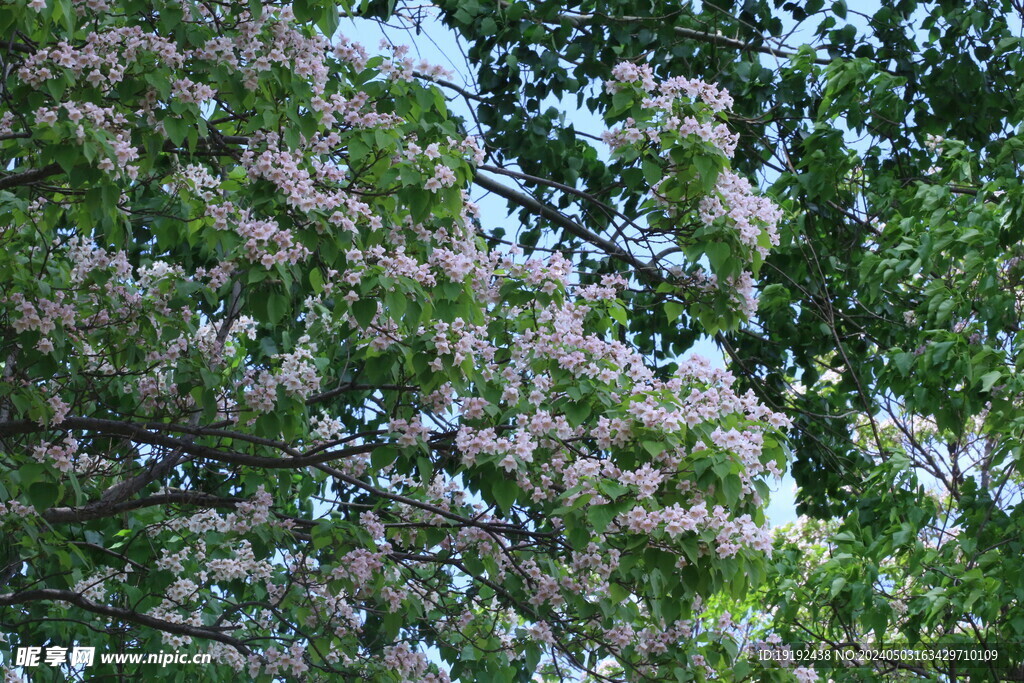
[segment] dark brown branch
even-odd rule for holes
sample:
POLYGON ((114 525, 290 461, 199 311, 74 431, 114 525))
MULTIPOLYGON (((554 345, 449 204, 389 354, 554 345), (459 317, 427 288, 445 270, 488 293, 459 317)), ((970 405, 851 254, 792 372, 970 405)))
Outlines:
POLYGON ((90 612, 126 622, 148 627, 164 632, 218 641, 234 647, 243 654, 249 655, 250 650, 242 641, 224 633, 228 628, 216 629, 172 622, 122 608, 96 603, 73 591, 53 589, 35 589, 12 593, 0 594, 0 606, 9 606, 34 602, 60 601, 67 602, 90 612))
POLYGON ((481 102, 486 102, 485 98, 469 91, 456 84, 443 79, 437 78, 418 72, 414 72, 414 75, 419 78, 453 90, 464 98, 481 102))
POLYGON ((544 217, 572 234, 597 247, 610 256, 625 262, 635 269, 637 277, 650 283, 659 283, 666 280, 656 267, 644 262, 608 240, 592 232, 551 207, 530 196, 507 187, 487 176, 477 173, 474 177, 474 183, 487 190, 495 193, 533 213, 544 217))
POLYGON ((20 52, 24 54, 33 54, 37 51, 35 47, 24 43, 11 41, 0 42, 0 46, 4 47, 11 51, 20 52))
POLYGON ((233 508, 244 499, 222 497, 195 491, 181 491, 155 495, 135 500, 110 503, 102 500, 91 503, 79 508, 66 507, 50 508, 42 512, 42 518, 51 523, 68 523, 85 521, 102 518, 141 508, 162 505, 184 504, 206 507, 220 507, 233 508))
POLYGON ((512 525, 479 521, 461 516, 437 506, 383 490, 357 478, 346 474, 340 470, 323 465, 318 465, 319 469, 331 475, 340 481, 352 485, 376 496, 404 504, 424 510, 464 525, 473 526, 496 533, 524 535, 534 537, 550 538, 555 535, 551 532, 543 532, 533 531, 512 525))
POLYGON ((44 167, 0 177, 0 190, 30 184, 54 175, 61 170, 61 166, 56 163, 52 163, 44 167))
POLYGON ((0 423, 0 437, 64 429, 76 429, 123 436, 135 442, 181 450, 189 455, 221 462, 273 469, 297 468, 315 465, 350 456, 371 452, 379 444, 365 444, 334 451, 329 451, 310 456, 279 458, 254 456, 236 451, 196 445, 187 440, 179 439, 150 431, 171 428, 167 424, 156 423, 138 424, 98 418, 68 417, 61 424, 44 427, 30 420, 22 420, 0 423))
MULTIPOLYGON (((742 51, 750 51, 782 58, 792 58, 798 54, 762 45, 755 45, 736 39, 717 34, 700 31, 680 26, 674 26, 673 31, 680 36, 701 42, 730 48, 742 51)), ((631 23, 649 23, 662 21, 659 17, 621 16, 614 16, 591 14, 564 13, 557 16, 560 21, 546 21, 545 23, 553 24, 563 21, 575 27, 594 25, 606 25, 610 22, 631 23)), ((827 65, 833 60, 817 57, 812 61, 817 64, 827 65)))
POLYGON ((348 382, 326 391, 309 397, 306 401, 306 405, 310 406, 338 396, 349 391, 384 391, 415 392, 420 390, 419 387, 409 385, 389 384, 381 384, 377 385, 348 382))

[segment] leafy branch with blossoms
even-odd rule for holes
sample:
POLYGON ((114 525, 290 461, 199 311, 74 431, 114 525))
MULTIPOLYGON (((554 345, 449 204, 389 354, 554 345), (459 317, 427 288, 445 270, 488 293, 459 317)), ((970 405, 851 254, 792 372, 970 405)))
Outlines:
MULTIPOLYGON (((705 602, 724 590, 741 593, 763 576, 771 545, 763 511, 770 481, 785 469, 787 419, 736 388, 732 374, 694 356, 669 369, 652 365, 621 333, 623 275, 590 278, 559 252, 542 259, 488 247, 467 189, 486 153, 401 50, 377 58, 345 38, 326 38, 335 6, 187 2, 31 2, 0 5, 0 24, 7 29, 0 144, 9 163, 0 179, 0 363, 0 523, 1 621, 11 645, 86 642, 106 652, 186 647, 213 655, 208 680, 509 680, 582 674, 598 680, 690 680, 745 665, 724 621, 703 617, 705 602)), ((617 97, 634 117, 608 138, 618 154, 642 160, 651 190, 650 234, 668 233, 668 223, 696 214, 702 227, 676 236, 692 262, 707 254, 714 275, 703 279, 656 265, 666 290, 683 301, 715 291, 718 302, 703 312, 709 327, 734 325, 753 310, 743 273, 775 240, 776 210, 728 167, 732 138, 714 118, 728 109, 728 94, 698 80, 651 81, 640 66, 615 67, 617 97)), ((7 675, 14 678, 10 649, 3 652, 7 675)))

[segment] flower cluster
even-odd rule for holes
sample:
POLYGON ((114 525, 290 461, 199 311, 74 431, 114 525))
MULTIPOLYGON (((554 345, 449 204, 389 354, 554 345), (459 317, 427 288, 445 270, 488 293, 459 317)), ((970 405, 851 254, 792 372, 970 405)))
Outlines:
POLYGON ((688 247, 715 254, 710 263, 715 272, 709 275, 698 265, 690 266, 690 281, 700 290, 711 293, 726 292, 731 303, 747 319, 756 309, 751 276, 745 268, 757 269, 770 248, 779 244, 778 224, 783 214, 773 202, 757 195, 750 182, 729 169, 725 162, 735 154, 738 138, 718 116, 732 106, 730 94, 700 80, 677 77, 657 83, 649 66, 623 63, 613 69, 614 80, 607 82, 609 92, 633 92, 638 101, 622 125, 604 134, 604 139, 622 159, 642 157, 664 169, 663 177, 651 185, 651 206, 663 210, 663 215, 652 214, 651 225, 677 237, 688 247), (679 227, 693 222, 692 233, 679 227))

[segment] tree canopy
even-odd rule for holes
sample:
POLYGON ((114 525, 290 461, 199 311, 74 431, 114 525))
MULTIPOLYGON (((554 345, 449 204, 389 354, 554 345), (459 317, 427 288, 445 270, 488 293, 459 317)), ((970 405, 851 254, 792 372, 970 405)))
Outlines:
MULTIPOLYGON (((20 0, 0 5, 0 385, 0 650, 8 677, 47 675, 55 669, 16 661, 16 649, 95 647, 97 652, 208 652, 210 665, 164 669, 175 680, 616 681, 1020 678, 1024 646, 1021 492, 1022 208, 1022 8, 1007 0, 890 3, 869 15, 839 2, 547 2, 500 0, 251 3, 154 0, 20 0), (398 45, 362 46, 352 18, 427 32, 444 28, 464 48, 468 85, 398 45), (788 468, 799 487, 800 521, 773 530, 764 515, 771 484, 788 468), (778 655, 803 642, 832 658, 780 664, 778 655), (927 647, 959 647, 984 659, 923 658, 927 647), (717 343, 728 369, 692 354, 700 339, 717 343), (481 191, 508 202, 509 215, 481 216, 481 191), (873 647, 916 650, 916 659, 866 657, 873 647), (603 120, 603 130, 583 129, 579 111, 603 120)), ((60 673, 84 679, 146 675, 153 665, 96 661, 60 673)))

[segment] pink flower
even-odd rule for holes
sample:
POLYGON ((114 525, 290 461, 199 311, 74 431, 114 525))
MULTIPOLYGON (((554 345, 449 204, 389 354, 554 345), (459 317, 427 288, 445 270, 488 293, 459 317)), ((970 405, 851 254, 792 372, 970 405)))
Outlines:
POLYGON ((813 683, 818 680, 818 676, 816 672, 813 668, 805 667, 797 667, 793 672, 796 679, 799 683, 813 683))
POLYGON ((35 115, 37 123, 41 123, 52 124, 56 122, 58 117, 56 111, 53 109, 43 108, 39 108, 35 115))

